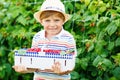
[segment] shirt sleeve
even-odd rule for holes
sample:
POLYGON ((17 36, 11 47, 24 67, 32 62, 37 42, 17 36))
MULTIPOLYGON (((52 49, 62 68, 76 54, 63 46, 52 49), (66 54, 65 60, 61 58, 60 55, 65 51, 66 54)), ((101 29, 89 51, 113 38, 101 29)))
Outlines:
POLYGON ((40 35, 37 33, 36 33, 33 38, 32 41, 31 49, 32 48, 37 48, 38 47, 38 43, 40 42, 38 42, 40 38, 40 35))
POLYGON ((71 45, 71 47, 67 48, 72 51, 73 51, 73 55, 72 62, 73 62, 72 65, 74 66, 73 69, 74 69, 76 60, 77 54, 76 43, 74 37, 70 37, 67 42, 68 42, 69 45, 71 45), (72 49, 73 50, 71 50, 71 49, 72 49))
POLYGON ((36 42, 34 41, 36 41, 35 37, 33 37, 32 42, 31 48, 37 47, 36 46, 36 42))
POLYGON ((73 49, 74 55, 72 56, 76 57, 77 55, 76 43, 74 37, 73 36, 69 38, 68 43, 69 44, 71 45, 70 49, 73 49))

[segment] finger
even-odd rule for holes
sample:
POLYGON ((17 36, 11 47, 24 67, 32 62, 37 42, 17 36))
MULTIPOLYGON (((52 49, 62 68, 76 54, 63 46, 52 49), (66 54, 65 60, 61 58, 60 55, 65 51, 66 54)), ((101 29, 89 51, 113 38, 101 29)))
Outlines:
POLYGON ((13 69, 16 71, 18 68, 18 66, 13 66, 13 69))
POLYGON ((15 69, 15 66, 12 66, 13 69, 15 69))
POLYGON ((57 73, 57 69, 56 65, 54 65, 53 64, 52 69, 55 73, 57 73))
POLYGON ((21 69, 26 71, 28 69, 24 66, 21 66, 21 69))
POLYGON ((60 73, 60 66, 58 65, 57 64, 54 68, 54 70, 56 73, 60 73))
POLYGON ((56 66, 55 62, 52 66, 52 68, 55 68, 55 64, 56 66))

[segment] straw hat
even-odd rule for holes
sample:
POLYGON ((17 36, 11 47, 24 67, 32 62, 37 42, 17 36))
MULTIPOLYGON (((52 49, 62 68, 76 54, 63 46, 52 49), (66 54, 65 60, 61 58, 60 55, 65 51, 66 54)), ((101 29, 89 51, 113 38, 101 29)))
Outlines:
POLYGON ((70 15, 65 13, 65 8, 63 4, 60 0, 45 0, 41 6, 40 10, 38 12, 34 13, 34 17, 39 23, 40 21, 40 16, 43 11, 46 11, 51 10, 61 12, 63 14, 65 18, 65 22, 69 20, 70 19, 70 15))

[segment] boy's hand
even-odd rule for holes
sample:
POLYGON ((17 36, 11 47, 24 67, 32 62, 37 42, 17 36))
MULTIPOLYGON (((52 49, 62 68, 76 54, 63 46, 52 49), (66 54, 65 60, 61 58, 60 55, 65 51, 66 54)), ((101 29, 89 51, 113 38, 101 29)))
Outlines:
POLYGON ((27 73, 28 70, 27 69, 25 66, 20 66, 16 65, 18 66, 12 66, 12 67, 16 72, 23 73, 27 73))
POLYGON ((61 73, 61 64, 59 62, 55 62, 53 66, 52 67, 52 71, 53 69, 54 73, 58 73, 57 74, 61 73))
POLYGON ((54 73, 56 73, 60 75, 62 75, 67 74, 71 72, 71 70, 68 70, 63 72, 61 69, 61 64, 59 62, 55 62, 53 66, 52 67, 52 71, 53 69, 54 73))
POLYGON ((12 66, 12 67, 16 72, 23 73, 31 73, 36 71, 38 69, 34 68, 27 68, 24 66, 16 65, 18 66, 12 66))
POLYGON ((24 66, 18 65, 16 66, 12 66, 12 67, 16 72, 23 73, 32 73, 40 69, 34 68, 27 68, 24 66))

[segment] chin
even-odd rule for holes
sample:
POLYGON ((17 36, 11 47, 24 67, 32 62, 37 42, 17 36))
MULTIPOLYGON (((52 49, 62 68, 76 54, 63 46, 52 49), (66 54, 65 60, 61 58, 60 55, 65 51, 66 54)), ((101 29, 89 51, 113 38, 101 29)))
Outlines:
POLYGON ((52 35, 57 35, 59 33, 52 33, 52 35))

